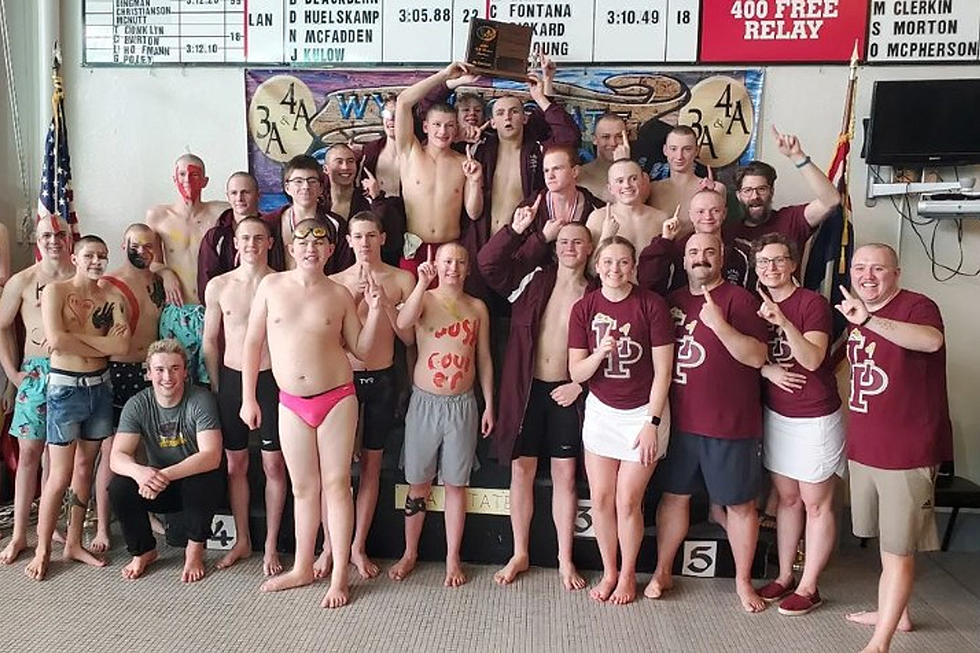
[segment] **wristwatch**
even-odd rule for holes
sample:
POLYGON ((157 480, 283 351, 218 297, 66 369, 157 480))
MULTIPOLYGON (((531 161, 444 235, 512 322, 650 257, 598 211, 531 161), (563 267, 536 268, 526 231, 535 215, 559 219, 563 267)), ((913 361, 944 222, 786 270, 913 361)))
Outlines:
POLYGON ((661 423, 661 417, 654 415, 650 417, 650 423, 654 426, 659 426, 661 423))

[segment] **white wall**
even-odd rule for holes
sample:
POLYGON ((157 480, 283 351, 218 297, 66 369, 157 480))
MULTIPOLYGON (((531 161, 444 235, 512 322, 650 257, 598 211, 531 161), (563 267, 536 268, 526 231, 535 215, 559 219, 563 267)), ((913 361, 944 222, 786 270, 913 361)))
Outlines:
MULTIPOLYGON (((148 205, 171 199, 174 192, 169 178, 174 157, 189 149, 205 158, 212 181, 205 199, 220 199, 223 180, 231 171, 247 167, 243 72, 237 68, 165 68, 151 69, 81 68, 80 11, 75 3, 63 0, 63 49, 77 210, 84 230, 98 233, 116 243, 129 221, 141 220, 148 205)), ((980 383, 980 347, 975 346, 974 326, 979 315, 977 301, 980 279, 958 279, 944 283, 933 282, 924 252, 909 229, 900 229, 900 219, 886 200, 870 210, 864 206, 863 195, 867 169, 858 156, 861 132, 858 126, 851 182, 858 242, 883 241, 901 249, 904 285, 932 296, 940 304, 947 326, 949 380, 958 472, 980 482, 980 447, 974 434, 980 430, 980 403, 974 399, 980 383)), ((809 197, 796 169, 780 156, 767 132, 771 124, 800 136, 805 148, 823 168, 829 161, 840 125, 847 70, 846 66, 786 66, 767 69, 761 118, 764 131, 759 143, 759 157, 776 165, 779 174, 777 204, 806 201, 809 197)), ((861 68, 856 113, 858 119, 868 114, 873 80, 980 76, 980 65, 963 66, 871 67, 861 68)), ((13 161, 8 138, 0 141, 0 206, 5 220, 10 226, 13 161)), ((980 223, 967 223, 964 238, 967 269, 980 264, 980 223)), ((951 260, 955 253, 950 224, 941 229, 940 259, 951 260)), ((32 184, 36 187, 38 149, 29 150, 32 184)), ((973 119, 974 107, 964 108, 964 119, 973 119)), ((24 93, 33 101, 34 91, 24 93)))

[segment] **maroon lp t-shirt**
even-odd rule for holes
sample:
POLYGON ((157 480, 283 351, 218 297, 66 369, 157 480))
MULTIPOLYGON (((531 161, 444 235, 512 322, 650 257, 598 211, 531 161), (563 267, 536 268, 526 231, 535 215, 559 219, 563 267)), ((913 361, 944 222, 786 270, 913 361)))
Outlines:
MULTIPOLYGON (((793 364, 789 371, 804 375, 806 379, 803 388, 790 393, 769 381, 765 382, 766 405, 772 410, 784 416, 801 418, 826 416, 835 412, 841 404, 833 371, 829 344, 821 365, 812 373, 797 362, 781 328, 769 324, 768 361, 774 364, 793 364)), ((791 296, 779 303, 780 309, 789 321, 802 333, 817 331, 825 333, 830 337, 832 329, 831 307, 821 294, 803 288, 797 288, 791 296)))
MULTIPOLYGON (((947 395, 945 345, 935 353, 917 352, 902 348, 867 328, 852 326, 847 339, 847 354, 851 369, 848 432, 848 458, 865 465, 887 469, 908 469, 930 466, 952 459, 952 438, 947 395)), ((939 309, 933 301, 918 293, 902 289, 892 300, 873 314, 878 317, 944 329, 939 309)))
POLYGON ((655 293, 633 286, 628 297, 615 303, 606 298, 600 289, 587 293, 573 307, 569 318, 568 347, 587 350, 591 354, 605 335, 610 332, 617 340, 616 346, 588 382, 589 391, 605 404, 618 409, 633 409, 648 403, 654 376, 651 348, 673 343, 673 329, 667 305, 664 299, 655 293))
POLYGON ((769 219, 761 225, 753 226, 740 222, 731 227, 731 233, 734 238, 748 243, 766 234, 773 233, 779 233, 796 242, 801 256, 804 251, 804 246, 814 230, 805 219, 804 211, 807 205, 801 204, 782 207, 772 212, 769 219))
MULTIPOLYGON (((668 298, 675 325, 676 343, 674 376, 671 388, 671 412, 673 428, 687 433, 725 439, 743 439, 760 438, 762 433, 761 378, 759 370, 736 361, 711 329, 700 322, 699 314, 704 302, 704 295, 693 295, 686 286, 671 292, 668 298)), ((765 343, 768 336, 765 322, 757 315, 759 302, 746 290, 726 281, 710 292, 712 299, 721 309, 727 322, 739 332, 765 343)))

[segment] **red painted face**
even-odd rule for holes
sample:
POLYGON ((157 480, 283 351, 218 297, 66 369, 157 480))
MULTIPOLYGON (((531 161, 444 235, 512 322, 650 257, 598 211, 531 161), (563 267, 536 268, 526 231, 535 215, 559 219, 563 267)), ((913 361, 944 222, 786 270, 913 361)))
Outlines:
POLYGON ((184 201, 189 203, 199 201, 201 196, 202 191, 207 182, 203 168, 193 163, 189 163, 184 161, 177 162, 174 172, 174 180, 177 190, 184 201))

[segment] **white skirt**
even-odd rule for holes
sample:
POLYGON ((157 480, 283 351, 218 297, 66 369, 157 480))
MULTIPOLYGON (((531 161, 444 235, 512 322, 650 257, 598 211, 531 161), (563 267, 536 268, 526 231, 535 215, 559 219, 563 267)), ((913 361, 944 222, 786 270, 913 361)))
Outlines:
MULTIPOLYGON (((645 404, 633 409, 618 409, 604 404, 592 393, 586 397, 582 435, 584 448, 591 453, 604 457, 633 462, 640 462, 640 452, 638 447, 633 447, 643 426, 649 423, 648 406, 645 404)), ((670 429, 670 419, 669 408, 665 408, 661 423, 658 428, 658 444, 657 459, 662 459, 666 454, 670 429)))
POLYGON ((835 474, 842 477, 846 468, 845 443, 845 432, 842 408, 827 416, 807 418, 786 417, 768 408, 764 409, 764 435, 763 464, 767 470, 798 481, 815 484, 826 480, 835 474))

